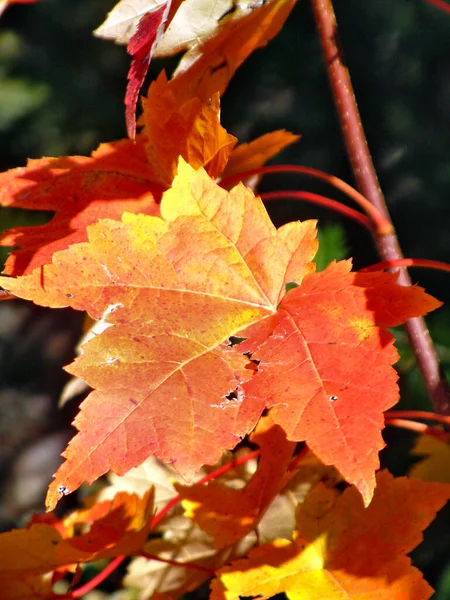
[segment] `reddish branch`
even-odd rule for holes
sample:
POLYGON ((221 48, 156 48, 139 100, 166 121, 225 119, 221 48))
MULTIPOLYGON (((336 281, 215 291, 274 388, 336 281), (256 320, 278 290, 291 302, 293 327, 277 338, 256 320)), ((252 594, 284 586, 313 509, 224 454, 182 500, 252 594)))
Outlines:
MULTIPOLYGON (((363 195, 390 221, 388 210, 376 174, 361 121, 348 69, 345 64, 340 48, 337 24, 331 0, 311 0, 313 10, 335 104, 342 132, 357 186, 363 195)), ((424 320, 420 317, 408 320, 405 328, 429 396, 436 411, 442 414, 450 415, 450 388, 442 372, 437 355, 424 320)), ((395 231, 382 235, 374 231, 374 239, 379 254, 383 261, 397 260, 403 258, 395 231)), ((404 285, 410 285, 411 281, 405 268, 400 270, 399 282, 404 285)))

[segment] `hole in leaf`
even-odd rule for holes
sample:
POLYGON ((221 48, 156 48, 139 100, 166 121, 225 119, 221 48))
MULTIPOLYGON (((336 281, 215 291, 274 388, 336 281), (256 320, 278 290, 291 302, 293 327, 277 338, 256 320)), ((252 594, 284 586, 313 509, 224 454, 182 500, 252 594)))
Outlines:
POLYGON ((247 338, 235 336, 230 336, 228 339, 228 346, 232 346, 237 345, 241 343, 247 339, 247 338))
POLYGON ((238 385, 235 389, 230 392, 225 396, 226 400, 230 401, 241 402, 244 400, 245 395, 243 389, 239 386, 238 385))

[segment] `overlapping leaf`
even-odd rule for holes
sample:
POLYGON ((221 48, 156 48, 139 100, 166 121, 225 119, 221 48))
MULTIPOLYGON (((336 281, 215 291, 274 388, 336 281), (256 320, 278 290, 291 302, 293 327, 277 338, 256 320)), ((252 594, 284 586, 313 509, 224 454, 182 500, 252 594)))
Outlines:
POLYGON ((382 440, 383 411, 397 401, 396 375, 391 365, 397 358, 390 334, 385 329, 440 305, 417 287, 406 288, 396 284, 394 275, 382 273, 364 274, 350 273, 349 261, 331 265, 326 271, 314 275, 311 260, 316 250, 314 222, 290 223, 276 231, 259 199, 241 184, 229 193, 219 188, 202 169, 196 172, 182 161, 172 188, 165 193, 161 206, 162 220, 156 217, 125 214, 121 223, 105 220, 90 228, 88 243, 79 244, 54 255, 53 264, 14 280, 2 278, 0 284, 14 293, 46 306, 72 306, 114 325, 88 343, 69 371, 85 379, 95 390, 84 403, 75 423, 80 432, 65 451, 66 459, 49 490, 48 505, 53 507, 58 498, 57 487, 63 484, 73 491, 85 480, 91 482, 109 469, 122 474, 153 453, 189 478, 205 463, 214 464, 224 449, 233 447, 255 424, 264 407, 272 407, 272 419, 283 427, 291 441, 306 440, 318 457, 327 464, 334 464, 347 480, 357 485, 367 503, 371 499, 382 440), (226 340, 235 333, 248 338, 242 344, 229 347, 226 340), (248 351, 260 362, 257 373, 248 368, 248 351), (284 295, 286 283, 294 281, 301 285, 284 295))
POLYGON ((175 74, 177 85, 177 96, 184 93, 184 100, 198 96, 206 103, 215 92, 222 94, 235 71, 256 48, 263 46, 274 37, 286 20, 296 0, 268 0, 263 3, 246 0, 235 2, 228 0, 122 0, 111 12, 103 25, 96 30, 96 35, 128 44, 127 50, 132 56, 132 62, 128 77, 129 81, 126 94, 126 117, 129 136, 134 138, 135 128, 135 106, 152 56, 167 56, 188 49, 175 74))
POLYGON ((175 486, 181 497, 186 516, 193 520, 207 533, 213 537, 217 548, 228 546, 238 541, 254 529, 268 507, 275 497, 283 488, 293 474, 287 471, 296 443, 286 441, 286 433, 268 417, 260 421, 258 427, 251 437, 251 441, 261 447, 261 455, 257 471, 248 484, 240 489, 234 489, 219 482, 212 481, 206 486, 175 486))
POLYGON ((159 214, 159 207, 155 201, 161 194, 161 188, 150 179, 143 140, 141 139, 135 144, 127 140, 102 145, 89 157, 79 156, 30 160, 27 167, 20 167, 0 174, 0 204, 4 206, 38 210, 56 211, 54 217, 45 225, 14 228, 4 233, 0 243, 5 246, 19 246, 8 257, 4 272, 16 276, 31 272, 35 268, 51 262, 53 253, 70 245, 87 239, 86 228, 101 217, 119 219, 124 211, 159 214))
POLYGON ((220 108, 217 96, 210 102, 203 103, 197 98, 180 100, 173 94, 172 87, 163 74, 150 86, 149 95, 144 104, 143 125, 144 136, 139 136, 135 142, 125 140, 102 145, 89 157, 79 156, 30 160, 27 166, 0 173, 0 205, 35 210, 55 211, 55 215, 47 224, 29 227, 18 227, 5 232, 0 240, 1 245, 18 247, 11 252, 5 267, 5 274, 17 276, 31 272, 36 267, 51 263, 53 253, 75 243, 87 240, 87 227, 101 218, 119 219, 124 211, 155 215, 159 215, 159 203, 162 191, 169 187, 175 173, 178 159, 180 155, 197 167, 203 166, 213 178, 220 175, 231 153, 233 170, 237 168, 240 160, 246 165, 251 156, 258 167, 298 137, 284 131, 274 132, 242 147, 237 146, 238 158, 233 158, 235 138, 227 133, 219 123, 220 108))
POLYGON ((201 44, 193 47, 181 60, 172 80, 174 92, 179 97, 187 97, 198 96, 205 102, 214 93, 218 92, 222 95, 235 72, 254 50, 264 46, 279 32, 295 4, 297 0, 269 0, 263 3, 252 2, 248 7, 255 7, 245 14, 239 14, 237 19, 224 19, 223 26, 219 27, 215 35, 201 44))
POLYGON ((410 477, 416 477, 424 481, 432 481, 444 483, 450 483, 450 436, 448 440, 439 439, 430 435, 421 435, 416 441, 415 445, 411 452, 411 454, 420 459, 409 471, 410 477))
POLYGON ((152 493, 148 492, 143 498, 120 491, 113 500, 96 504, 87 509, 76 511, 63 521, 57 521, 53 518, 37 517, 27 528, 0 534, 0 581, 2 600, 23 600, 27 598, 46 598, 51 597, 48 577, 42 577, 48 573, 64 567, 68 568, 79 563, 114 557, 123 554, 134 554, 143 548, 150 530, 153 511, 152 493), (88 530, 80 534, 78 528, 87 526, 88 530))
POLYGON ((351 273, 349 260, 330 264, 328 268, 305 279, 302 285, 292 290, 282 299, 277 314, 241 333, 247 340, 241 345, 242 351, 252 353, 254 359, 261 360, 257 377, 242 386, 247 397, 253 402, 265 400, 266 406, 273 407, 271 414, 274 421, 282 426, 290 439, 305 440, 316 455, 326 464, 334 464, 348 481, 357 485, 366 503, 370 502, 375 484, 374 473, 379 467, 378 452, 384 445, 380 432, 383 427, 383 412, 398 400, 397 373, 390 367, 398 358, 391 335, 383 328, 397 325, 416 315, 436 308, 440 303, 426 295, 420 287, 400 287, 396 282, 396 275, 384 273, 351 273))
POLYGON ((243 596, 255 596, 266 599, 284 591, 290 600, 365 598, 393 600, 425 600, 431 596, 432 590, 406 556, 421 540, 421 532, 431 521, 450 496, 450 485, 424 483, 418 480, 395 479, 385 471, 377 475, 377 486, 371 507, 365 509, 354 487, 347 489, 342 496, 336 497, 335 492, 319 484, 297 508, 297 530, 293 544, 284 538, 251 550, 247 558, 235 561, 218 572, 218 579, 213 581, 211 600, 236 600, 243 596))
MULTIPOLYGON (((175 175, 179 156, 181 156, 194 168, 204 167, 212 178, 222 174, 237 139, 231 135, 221 126, 219 117, 220 109, 219 97, 216 93, 207 104, 196 97, 180 102, 173 92, 171 85, 163 72, 150 87, 148 97, 143 99, 144 114, 142 118, 143 130, 146 140, 146 150, 149 161, 149 172, 153 180, 166 188, 169 187, 175 175)), ((288 143, 288 134, 279 131, 283 142, 288 143)), ((240 155, 248 155, 245 148, 240 151, 240 155)), ((271 154, 271 157, 280 150, 278 146, 271 154)))

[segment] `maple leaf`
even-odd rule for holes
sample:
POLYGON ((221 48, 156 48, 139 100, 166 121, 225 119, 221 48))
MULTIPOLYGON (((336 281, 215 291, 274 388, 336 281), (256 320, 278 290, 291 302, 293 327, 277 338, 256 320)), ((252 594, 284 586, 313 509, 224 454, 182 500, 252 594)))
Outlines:
POLYGON ((121 222, 103 220, 89 228, 89 241, 55 254, 52 263, 16 279, 0 278, 0 283, 12 293, 49 307, 71 306, 113 326, 83 346, 84 352, 67 370, 84 379, 96 390, 86 399, 74 423, 79 431, 64 453, 66 458, 49 490, 48 507, 55 505, 60 484, 74 491, 84 480, 91 482, 110 469, 121 474, 153 454, 174 465, 188 479, 203 465, 216 462, 225 448, 231 448, 253 428, 264 408, 272 408, 271 415, 293 441, 305 440, 324 463, 335 465, 347 481, 357 484, 367 504, 372 496, 383 424, 383 411, 397 401, 396 373, 391 366, 397 358, 392 336, 384 329, 441 305, 419 288, 397 286, 395 275, 383 273, 351 274, 349 261, 335 264, 315 275, 312 260, 317 248, 315 222, 289 223, 276 231, 259 199, 241 184, 228 193, 216 185, 202 169, 196 172, 180 158, 179 173, 161 203, 162 218, 124 213, 121 222), (252 359, 260 361, 257 373, 248 368, 248 352, 254 352, 252 359), (231 346, 226 340, 235 335, 247 338, 242 344, 231 346), (293 281, 301 285, 285 294, 286 285, 293 281))
POLYGON ((247 558, 238 560, 219 570, 212 584, 211 600, 234 600, 244 596, 255 596, 266 599, 284 591, 290 600, 357 598, 368 598, 392 600, 416 599, 425 600, 431 596, 432 590, 406 556, 422 539, 421 532, 431 521, 450 496, 450 486, 404 478, 394 479, 387 471, 377 474, 377 485, 371 506, 365 509, 355 488, 349 488, 340 496, 320 483, 297 508, 297 530, 293 544, 283 538, 251 550, 247 558))
POLYGON ((350 260, 330 264, 324 271, 307 276, 300 286, 290 290, 281 301, 276 314, 238 334, 247 340, 240 345, 243 352, 250 352, 254 360, 260 361, 257 375, 243 386, 244 393, 251 402, 259 402, 264 399, 274 421, 282 426, 291 440, 304 440, 322 462, 334 465, 347 481, 357 486, 367 505, 371 500, 375 483, 374 474, 379 466, 378 451, 385 446, 380 433, 383 426, 383 412, 398 401, 397 372, 390 366, 399 359, 391 335, 385 328, 395 326, 422 312, 427 312, 442 305, 418 287, 404 287, 397 284, 397 275, 385 273, 352 273, 350 260))
POLYGON ((241 0, 237 3, 226 0, 165 0, 121 0, 111 12, 105 22, 94 32, 97 36, 113 39, 118 43, 128 43, 127 50, 132 57, 132 62, 128 76, 129 81, 125 99, 128 137, 135 138, 135 109, 140 89, 144 81, 152 56, 168 56, 188 49, 175 74, 176 79, 183 73, 176 92, 184 94, 184 100, 198 95, 206 103, 212 95, 218 92, 222 94, 235 71, 256 48, 263 46, 278 32, 297 0, 271 0, 261 3, 250 0, 241 0))
POLYGON ((300 139, 300 137, 284 130, 279 130, 265 134, 254 140, 248 143, 239 144, 233 151, 230 156, 225 168, 221 174, 223 178, 227 178, 244 171, 256 169, 263 165, 271 158, 283 150, 284 148, 300 139))
POLYGON ((26 528, 0 534, 0 582, 3 600, 17 600, 30 597, 34 590, 36 597, 51 597, 43 595, 48 588, 48 582, 42 575, 58 569, 80 563, 115 557, 124 554, 134 554, 143 548, 149 534, 153 512, 153 496, 150 490, 143 498, 120 491, 112 500, 95 504, 89 508, 76 511, 63 521, 37 516, 26 528), (88 527, 88 531, 79 535, 80 526, 88 527))
MULTIPOLYGON (((273 313, 288 281, 295 275, 298 281, 312 268, 310 261, 317 250, 314 222, 288 224, 276 231, 262 204, 241 184, 229 193, 219 187, 201 170, 196 172, 181 160, 180 170, 171 189, 164 194, 161 209, 165 221, 152 216, 124 214, 122 223, 104 220, 89 228, 90 243, 78 244, 54 255, 53 264, 16 279, 1 278, 1 283, 14 293, 48 306, 71 306, 121 326, 110 328, 84 346, 84 352, 68 370, 82 377, 97 390, 90 395, 77 419, 77 428, 87 430, 88 439, 75 439, 66 452, 67 461, 58 476, 71 491, 86 479, 92 481, 109 469, 123 473, 154 453, 167 462, 174 462, 178 471, 190 478, 205 463, 215 463, 224 448, 233 447, 255 424, 264 406, 260 402, 240 408, 241 403, 227 397, 253 372, 245 368, 248 359, 226 343, 229 336, 251 323, 273 313)), ((50 490, 50 506, 58 497, 58 485, 50 490)))
MULTIPOLYGON (((213 95, 206 105, 197 97, 180 102, 173 92, 172 88, 163 71, 156 81, 152 82, 147 98, 143 98, 144 111, 141 121, 146 142, 146 150, 149 161, 149 169, 152 179, 166 188, 170 186, 176 173, 178 161, 180 155, 194 168, 204 167, 211 177, 215 178, 222 174, 229 156, 237 142, 235 137, 227 133, 220 123, 220 103, 218 94, 213 95)), ((271 157, 279 151, 280 146, 271 148, 271 157)), ((288 143, 295 137, 291 133, 288 143)), ((286 141, 286 134, 281 141, 286 141)), ((241 149, 241 155, 245 155, 241 149)))
POLYGON ((142 116, 144 136, 138 136, 135 143, 125 140, 102 145, 88 157, 79 156, 30 160, 27 167, 16 168, 0 174, 0 205, 10 207, 55 211, 54 217, 44 225, 13 228, 3 233, 0 244, 6 246, 19 246, 9 254, 4 273, 16 276, 31 272, 34 268, 50 263, 53 253, 75 243, 87 240, 86 228, 101 218, 119 219, 124 211, 155 215, 159 215, 159 202, 162 191, 170 185, 175 174, 177 162, 180 155, 197 167, 203 166, 212 177, 219 176, 230 156, 234 170, 241 159, 246 165, 253 153, 258 167, 287 145, 296 141, 297 136, 284 131, 268 134, 249 144, 233 149, 236 140, 221 127, 219 118, 220 106, 217 96, 204 105, 198 98, 179 101, 173 93, 171 84, 162 73, 151 85, 142 116), (237 151, 240 158, 232 158, 237 151))
POLYGON ((16 276, 31 272, 37 267, 50 263, 54 252, 66 248, 70 245, 87 239, 86 228, 101 217, 119 219, 124 211, 159 214, 159 207, 155 201, 161 194, 161 188, 149 179, 148 163, 143 140, 139 139, 135 144, 127 140, 102 145, 88 157, 79 156, 30 160, 27 166, 10 170, 0 174, 0 204, 4 206, 34 210, 56 211, 48 224, 14 228, 4 233, 0 242, 3 246, 20 246, 9 254, 3 273, 16 276))
POLYGON ((286 472, 297 444, 286 441, 285 432, 278 426, 274 425, 269 416, 260 421, 250 440, 261 447, 261 455, 257 471, 248 484, 243 489, 234 489, 216 481, 211 481, 205 486, 186 487, 176 483, 175 487, 180 494, 185 515, 197 524, 215 540, 215 547, 220 548, 233 544, 253 530, 275 497, 279 493, 294 474, 286 472))

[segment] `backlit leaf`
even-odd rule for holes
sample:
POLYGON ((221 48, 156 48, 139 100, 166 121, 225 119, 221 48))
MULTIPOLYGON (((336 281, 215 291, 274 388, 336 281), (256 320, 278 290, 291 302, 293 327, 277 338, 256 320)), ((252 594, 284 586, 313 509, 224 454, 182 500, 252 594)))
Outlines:
MULTIPOLYGON (((180 103, 172 91, 172 87, 163 73, 150 86, 148 97, 143 99, 144 114, 142 118, 143 130, 146 140, 146 150, 149 161, 149 173, 154 181, 159 183, 166 188, 170 186, 177 170, 178 157, 181 156, 194 168, 204 167, 212 178, 222 174, 230 154, 237 141, 235 137, 227 133, 220 123, 220 101, 216 93, 207 104, 202 103, 199 98, 192 98, 180 103)), ((238 158, 233 161, 240 163, 238 158)), ((272 154, 278 152, 277 148, 272 154)))
POLYGON ((0 243, 5 246, 19 246, 9 255, 4 272, 9 275, 20 275, 31 272, 35 268, 51 262, 53 253, 70 245, 87 239, 86 227, 102 218, 119 219, 124 211, 159 214, 159 207, 155 201, 155 195, 160 198, 161 188, 151 181, 143 142, 141 138, 134 144, 128 140, 102 145, 88 157, 79 156, 30 160, 27 167, 20 167, 0 174, 0 204, 3 206, 56 212, 48 224, 15 228, 3 233, 0 243))
POLYGON ((195 46, 184 55, 173 77, 174 92, 179 98, 183 94, 188 98, 198 95, 205 103, 213 93, 218 92, 222 95, 235 72, 251 53, 258 48, 265 46, 278 32, 283 25, 295 4, 297 0, 269 0, 262 4, 250 3, 255 7, 250 12, 238 13, 239 18, 228 17, 223 20, 223 25, 217 29, 217 33, 203 43, 195 46))
POLYGON ((257 471, 248 484, 240 489, 234 489, 217 481, 211 481, 205 486, 175 486, 181 497, 186 516, 193 520, 206 532, 214 537, 216 547, 220 548, 233 544, 253 530, 274 498, 279 493, 294 474, 287 471, 296 443, 288 442, 282 429, 274 424, 269 416, 260 421, 250 440, 261 447, 261 454, 257 471))
POLYGON ((381 435, 383 412, 398 401, 397 374, 391 365, 399 359, 391 335, 385 328, 394 326, 417 314, 437 308, 440 304, 417 287, 403 287, 396 283, 397 275, 379 272, 368 274, 352 273, 350 260, 331 264, 324 271, 307 276, 300 286, 288 292, 280 302, 278 313, 240 333, 248 339, 240 345, 243 352, 252 352, 252 358, 260 361, 257 375, 242 386, 246 395, 253 403, 264 399, 274 421, 282 426, 291 440, 304 440, 323 463, 335 465, 347 481, 356 484, 366 503, 370 502, 375 484, 374 473, 379 468, 378 452, 384 445, 381 435))
POLYGON ((251 550, 247 558, 235 561, 218 572, 218 579, 213 581, 211 600, 236 600, 243 596, 254 596, 266 599, 284 591, 290 600, 354 599, 425 600, 431 596, 432 590, 406 556, 422 539, 421 532, 431 521, 450 496, 450 485, 425 483, 405 478, 394 479, 386 471, 377 475, 377 486, 372 504, 365 510, 359 495, 354 488, 349 488, 340 496, 320 484, 310 492, 304 503, 299 505, 297 511, 297 529, 294 542, 280 539, 251 550))
POLYGON ((162 219, 153 216, 124 214, 122 222, 104 220, 89 228, 89 241, 55 254, 53 264, 16 279, 0 278, 0 284, 13 293, 47 306, 72 306, 112 325, 85 345, 83 354, 67 369, 96 388, 83 405, 74 423, 80 432, 64 452, 66 459, 49 490, 48 505, 54 507, 60 484, 74 490, 84 481, 91 482, 109 469, 121 474, 153 454, 174 467, 189 479, 204 465, 216 462, 225 448, 231 448, 254 427, 263 409, 272 408, 271 417, 285 430, 290 441, 305 440, 322 461, 336 466, 348 482, 356 483, 367 504, 372 497, 383 423, 383 411, 397 402, 396 374, 391 365, 398 358, 390 335, 385 329, 440 305, 420 288, 398 286, 395 275, 383 273, 351 274, 348 260, 314 275, 311 260, 316 251, 315 222, 289 223, 276 231, 259 199, 241 184, 228 193, 219 187, 201 170, 196 172, 182 160, 172 188, 165 193, 161 204, 162 219), (240 344, 227 344, 230 335, 248 338, 240 344), (294 281, 300 286, 285 293, 285 284, 294 281), (259 364, 249 362, 248 351, 259 364))
POLYGON ((91 508, 75 511, 66 520, 58 521, 52 517, 46 518, 38 515, 27 528, 0 534, 0 584, 2 591, 2 600, 17 600, 30 594, 27 590, 35 589, 40 592, 49 588, 41 576, 62 567, 69 567, 79 563, 114 557, 123 554, 134 554, 143 548, 150 530, 153 511, 152 493, 148 492, 143 498, 123 492, 117 494, 113 500, 95 504, 91 508), (19 592, 26 595, 18 596, 19 592))

